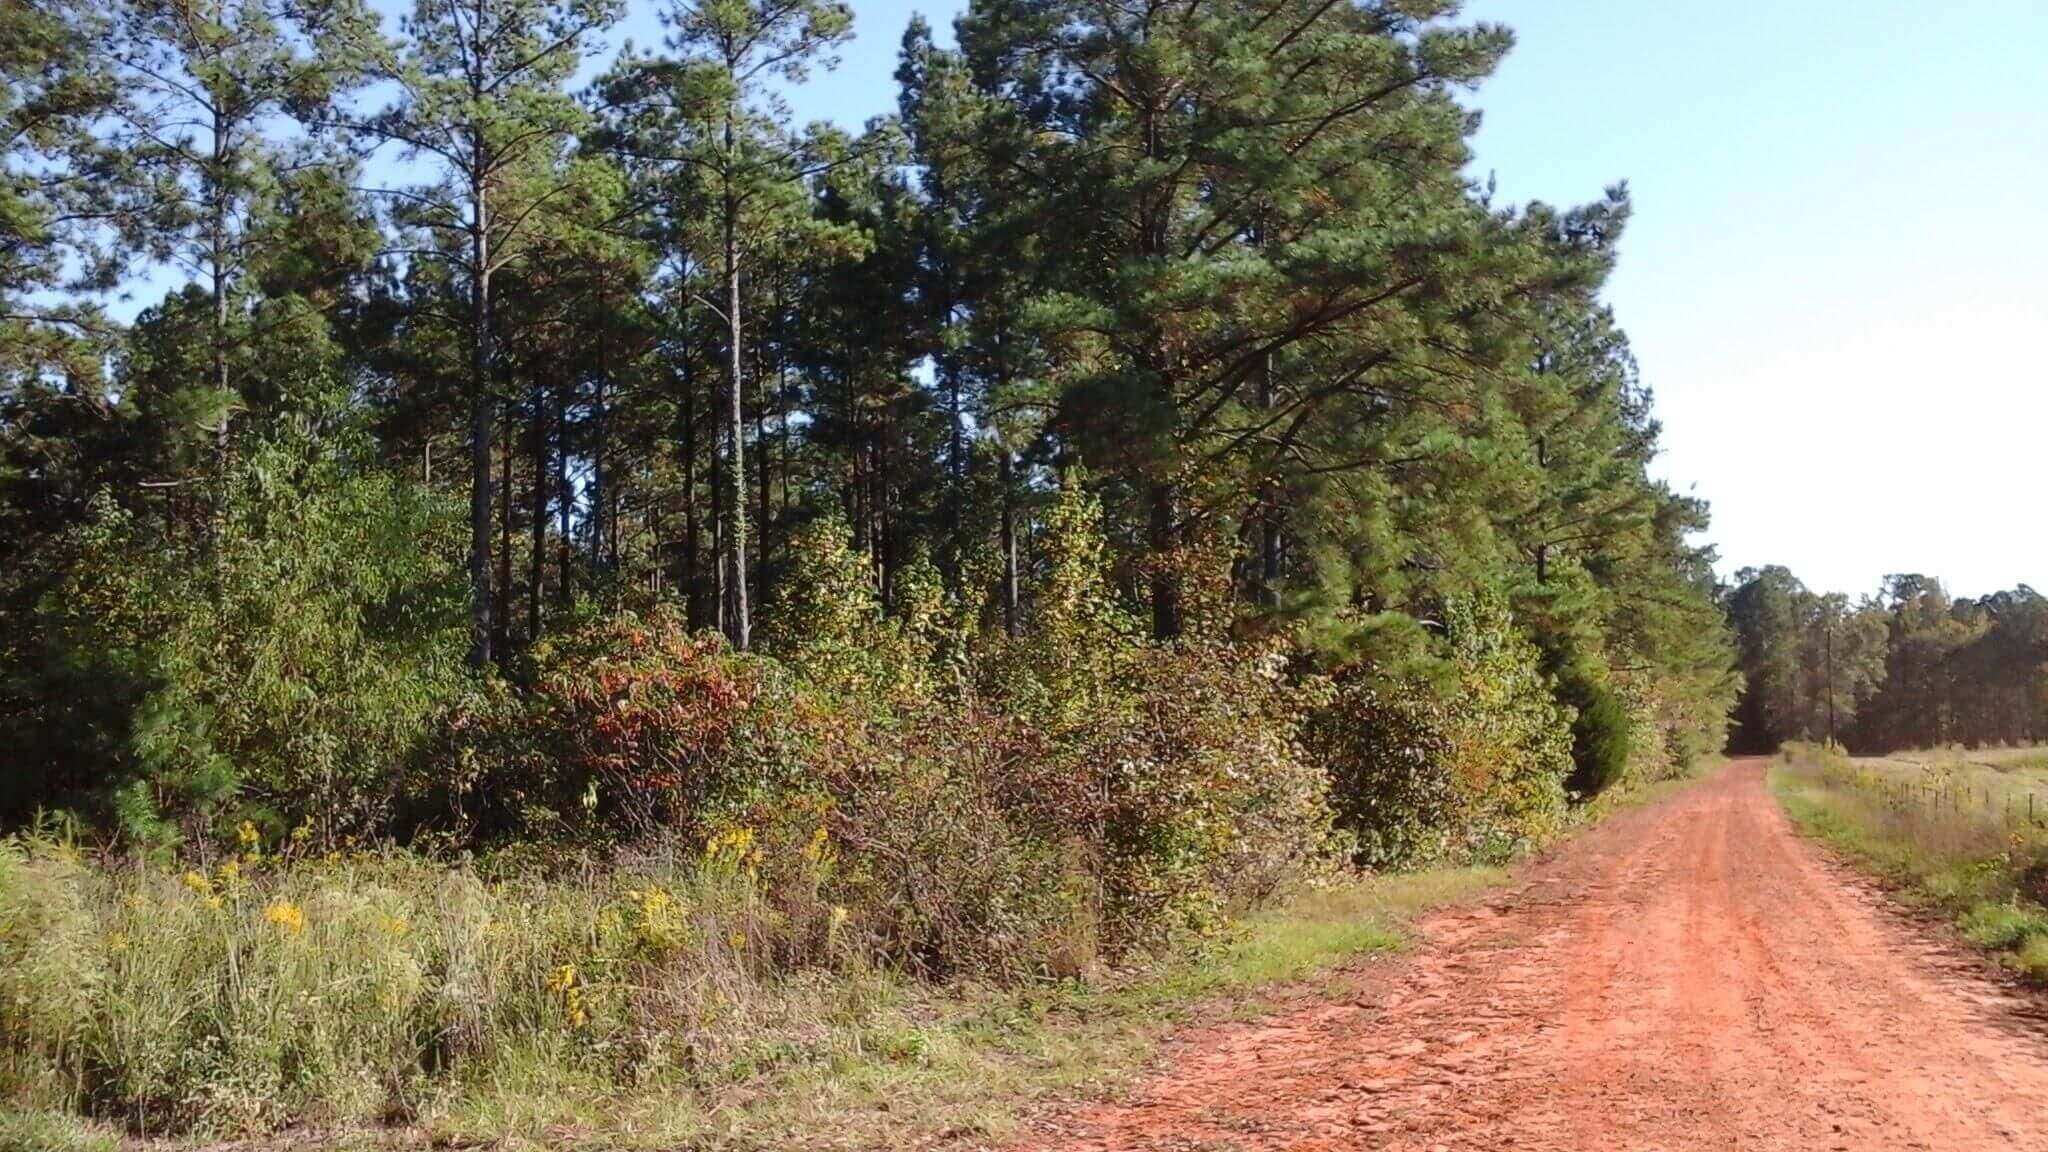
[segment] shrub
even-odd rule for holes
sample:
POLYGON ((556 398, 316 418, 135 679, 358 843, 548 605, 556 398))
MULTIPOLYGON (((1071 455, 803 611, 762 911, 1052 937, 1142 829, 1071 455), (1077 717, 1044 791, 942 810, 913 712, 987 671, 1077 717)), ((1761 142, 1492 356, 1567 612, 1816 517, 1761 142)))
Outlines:
POLYGON ((1300 700, 1284 678, 1279 648, 1234 644, 1209 636, 1164 645, 1144 642, 1116 597, 1100 528, 1100 507, 1078 482, 1068 481, 1048 515, 1043 571, 1030 636, 1004 654, 993 677, 995 697, 1042 739, 1042 752, 1019 765, 1028 776, 1014 792, 1022 815, 1041 837, 1068 836, 1088 868, 1100 945, 1111 957, 1217 924, 1227 905, 1260 899, 1326 850, 1330 829, 1323 778, 1299 747, 1300 700))
POLYGON ((1454 774, 1466 794, 1469 816, 1464 829, 1464 850, 1477 860, 1498 862, 1549 838, 1561 827, 1566 807, 1565 782, 1573 767, 1569 712, 1558 705, 1534 647, 1518 632, 1502 598, 1492 592, 1453 600, 1446 605, 1447 636, 1457 671, 1458 693, 1451 710, 1454 774))
POLYGON ((1583 668, 1570 668, 1561 678, 1559 698, 1576 712, 1571 723, 1573 769, 1566 786, 1577 799, 1588 799, 1621 782, 1628 772, 1636 749, 1636 720, 1622 694, 1583 668))
POLYGON ((1328 699, 1313 711, 1306 730, 1311 753, 1328 770, 1338 824, 1355 836, 1358 863, 1375 867, 1403 866, 1445 858, 1498 861, 1549 837, 1561 826, 1566 805, 1565 781, 1572 768, 1570 721, 1554 700, 1534 648, 1517 633, 1500 597, 1487 595, 1447 603, 1447 652, 1452 670, 1448 689, 1417 677, 1382 682, 1360 667, 1340 671, 1328 699))
POLYGON ((517 698, 500 689, 481 689, 449 723, 453 746, 436 754, 463 767, 450 784, 468 820, 487 832, 551 836, 571 833, 612 842, 665 830, 699 840, 721 816, 747 810, 791 770, 791 760, 776 740, 786 729, 790 693, 774 663, 731 653, 717 633, 690 634, 679 612, 663 605, 643 616, 620 611, 539 643, 529 655, 530 687, 517 698))
POLYGON ((1335 685, 1329 701, 1315 712, 1306 730, 1307 748, 1328 773, 1336 823, 1355 837, 1355 862, 1371 868, 1392 868, 1440 859, 1448 853, 1464 797, 1448 771, 1453 755, 1449 719, 1442 702, 1427 691, 1382 684, 1356 671, 1335 685))
POLYGON ((21 770, 54 782, 91 780, 95 795, 52 793, 29 798, 38 803, 87 803, 111 812, 131 839, 164 845, 213 821, 231 826, 253 810, 272 812, 285 824, 310 815, 331 835, 377 827, 388 814, 407 764, 463 684, 463 586, 448 543, 461 526, 451 504, 382 469, 289 440, 253 446, 226 482, 225 509, 210 541, 139 516, 102 497, 92 519, 63 542, 66 573, 38 605, 44 645, 27 731, 12 733, 38 757, 21 770), (93 726, 75 723, 81 708, 101 717, 93 726))
POLYGON ((1124 683, 1136 706, 1094 728, 1077 749, 1092 764, 1097 804, 1090 814, 1100 833, 1107 930, 1118 944, 1141 944, 1178 930, 1214 928, 1230 905, 1249 905, 1270 896, 1285 880, 1302 874, 1327 848, 1330 828, 1325 777, 1304 754, 1297 739, 1300 705, 1281 676, 1277 652, 1198 642, 1144 648, 1124 683))
POLYGON ((855 910, 853 919, 878 955, 931 977, 976 973, 997 978, 1030 975, 1075 976, 1093 964, 1096 932, 1081 861, 1069 848, 1080 841, 1069 824, 1052 813, 1059 801, 1035 788, 1047 748, 1044 739, 1017 720, 970 700, 958 706, 932 707, 890 730, 869 729, 856 746, 843 746, 821 763, 821 779, 830 794, 832 873, 826 886, 830 901, 855 910))
POLYGON ((853 549, 850 530, 835 508, 800 529, 791 540, 791 570, 781 584, 771 610, 764 614, 761 648, 786 662, 809 683, 854 699, 881 702, 891 693, 907 670, 895 640, 895 629, 886 621, 867 560, 853 549))

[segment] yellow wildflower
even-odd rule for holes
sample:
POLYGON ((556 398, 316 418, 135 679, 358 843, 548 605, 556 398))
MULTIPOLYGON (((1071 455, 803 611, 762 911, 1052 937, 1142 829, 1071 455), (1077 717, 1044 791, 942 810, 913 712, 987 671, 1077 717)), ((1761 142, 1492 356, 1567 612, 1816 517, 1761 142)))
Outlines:
POLYGON ((285 900, 278 900, 267 906, 264 913, 264 920, 293 935, 297 935, 303 931, 305 924, 304 912, 298 905, 285 900))
POLYGON ((829 850, 829 830, 821 823, 816 829, 803 851, 803 855, 808 859, 814 862, 821 861, 827 854, 829 850))
POLYGON ((564 1013, 570 1025, 579 1028, 587 1024, 589 1019, 583 1003, 582 979, 574 963, 566 963, 551 970, 547 980, 547 986, 550 991, 560 996, 564 1013))
POLYGON ((207 894, 211 892, 211 883, 207 876, 195 870, 188 870, 181 878, 181 883, 187 888, 196 893, 207 894))
POLYGON ((211 895, 205 898, 205 903, 208 908, 212 910, 220 910, 223 906, 223 901, 221 897, 217 895, 211 895))
POLYGON ((744 858, 751 854, 754 848, 755 836, 751 828, 739 827, 716 834, 709 838, 706 845, 707 854, 714 857, 729 855, 737 859, 744 858))
POLYGON ((237 830, 237 839, 241 846, 246 849, 257 845, 260 841, 260 834, 252 822, 248 820, 243 820, 237 830))
POLYGON ((393 936, 404 936, 409 929, 409 919, 403 916, 391 917, 387 916, 382 919, 382 926, 384 930, 393 936))
POLYGON ((130 944, 125 933, 116 931, 109 934, 106 941, 108 949, 113 952, 125 952, 130 944))
POLYGON ((231 887, 239 881, 241 872, 241 866, 239 861, 233 858, 224 860, 217 870, 221 885, 231 887))

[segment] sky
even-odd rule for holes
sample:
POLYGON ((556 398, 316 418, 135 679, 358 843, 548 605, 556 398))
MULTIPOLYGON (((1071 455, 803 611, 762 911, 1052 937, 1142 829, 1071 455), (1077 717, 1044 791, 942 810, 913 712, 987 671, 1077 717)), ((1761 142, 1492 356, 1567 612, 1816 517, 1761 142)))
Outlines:
MULTIPOLYGON (((1508 24, 1518 44, 1498 74, 1465 99, 1483 112, 1472 175, 1496 180, 1502 201, 1581 202, 1626 179, 1637 209, 1606 297, 1629 334, 1664 430, 1656 474, 1709 503, 1724 577, 1750 565, 1786 564, 1813 589, 1873 594, 1887 572, 1935 574, 1962 596, 2048 578, 2048 357, 2033 355, 2048 329, 2048 0, 1809 0, 1743 6, 1695 0, 1471 0, 1461 18, 1508 24)), ((838 65, 789 95, 798 120, 832 119, 850 128, 894 110, 897 43, 913 11, 921 9, 945 42, 962 3, 945 0, 853 0, 857 32, 838 65)), ((657 0, 635 0, 613 39, 658 43, 657 0)), ((406 0, 376 0, 388 13, 406 0)))

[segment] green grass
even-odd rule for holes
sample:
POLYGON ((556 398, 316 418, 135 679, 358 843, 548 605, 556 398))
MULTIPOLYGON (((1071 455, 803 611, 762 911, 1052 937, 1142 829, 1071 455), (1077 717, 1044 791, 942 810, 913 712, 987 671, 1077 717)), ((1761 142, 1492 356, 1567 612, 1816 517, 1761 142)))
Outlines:
POLYGON ((0 1112, 0 1152, 117 1152, 121 1143, 119 1134, 110 1128, 64 1113, 41 1111, 16 1112, 0 1112))
POLYGON ((1882 880, 1904 902, 1950 916, 1964 938, 2030 979, 2048 982, 2048 911, 2030 897, 2027 880, 2048 865, 2048 833, 2014 814, 1993 778, 2009 770, 1939 753, 1856 760, 1817 748, 1800 746, 1789 749, 1771 771, 1770 786, 1796 826, 1882 880))

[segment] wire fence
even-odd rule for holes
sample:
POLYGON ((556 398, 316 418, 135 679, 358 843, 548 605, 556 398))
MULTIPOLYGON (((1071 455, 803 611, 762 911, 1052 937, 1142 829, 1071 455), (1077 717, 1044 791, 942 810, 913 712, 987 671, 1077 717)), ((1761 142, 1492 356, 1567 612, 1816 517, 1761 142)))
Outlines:
POLYGON ((2048 828, 2048 801, 2032 789, 1994 788, 1988 783, 1964 779, 1902 780, 1860 767, 1850 771, 1831 773, 1863 790, 1878 795, 1895 808, 1913 807, 1928 811, 1985 816, 2009 827, 2048 828))

